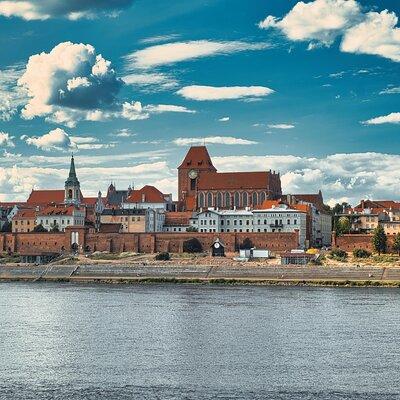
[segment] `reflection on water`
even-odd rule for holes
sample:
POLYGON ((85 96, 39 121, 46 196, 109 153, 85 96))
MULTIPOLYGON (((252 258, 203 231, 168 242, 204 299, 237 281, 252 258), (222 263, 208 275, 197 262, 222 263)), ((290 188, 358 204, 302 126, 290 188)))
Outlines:
POLYGON ((400 328, 400 292, 396 289, 367 288, 228 287, 184 285, 117 285, 27 284, 1 283, 0 291, 0 399, 11 399, 234 399, 397 399, 400 388, 400 363, 398 339, 400 328))

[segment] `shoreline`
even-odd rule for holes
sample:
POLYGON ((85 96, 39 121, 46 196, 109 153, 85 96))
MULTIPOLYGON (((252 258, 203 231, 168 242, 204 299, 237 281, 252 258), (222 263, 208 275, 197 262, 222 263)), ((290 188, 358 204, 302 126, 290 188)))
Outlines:
POLYGON ((141 265, 89 264, 87 265, 40 265, 34 266, 12 265, 0 265, 0 282, 55 282, 78 283, 119 284, 183 284, 212 285, 287 286, 315 286, 338 287, 400 287, 400 267, 383 267, 375 266, 369 267, 349 266, 343 267, 311 266, 244 266, 190 265, 182 266, 169 264, 141 265))

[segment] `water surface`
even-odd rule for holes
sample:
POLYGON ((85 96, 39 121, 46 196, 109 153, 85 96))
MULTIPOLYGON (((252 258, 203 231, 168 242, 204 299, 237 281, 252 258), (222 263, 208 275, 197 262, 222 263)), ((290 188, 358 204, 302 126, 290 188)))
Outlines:
POLYGON ((0 283, 0 399, 9 399, 285 399, 398 399, 400 388, 400 290, 390 288, 334 288, 168 285, 97 285, 0 283))

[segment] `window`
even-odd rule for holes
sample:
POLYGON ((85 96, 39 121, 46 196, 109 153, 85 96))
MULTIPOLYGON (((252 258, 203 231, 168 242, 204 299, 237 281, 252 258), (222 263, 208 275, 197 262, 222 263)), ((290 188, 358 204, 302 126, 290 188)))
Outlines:
POLYGON ((239 207, 240 205, 240 194, 237 192, 235 192, 234 197, 234 206, 239 207))
POLYGON ((223 203, 222 195, 219 191, 217 194, 216 201, 216 206, 220 208, 221 206, 222 208, 222 201, 223 203))
POLYGON ((241 220, 239 220, 239 225, 242 225, 243 221, 241 220))
POLYGON ((223 227, 221 230, 222 234, 224 231, 223 227))
POLYGON ((243 207, 247 207, 248 205, 248 196, 247 192, 243 192, 242 197, 242 203, 243 207))
POLYGON ((16 219, 15 224, 16 225, 18 225, 18 221, 16 219))
POLYGON ((230 225, 230 220, 228 218, 227 223, 227 225, 230 225))
POLYGON ((200 194, 199 192, 198 199, 199 207, 203 207, 205 206, 204 201, 205 203, 204 195, 205 194, 201 192, 200 194))
POLYGON ((230 202, 231 204, 230 194, 231 193, 227 192, 225 194, 225 207, 229 208, 231 206, 230 202))
POLYGON ((212 207, 213 205, 213 197, 212 193, 208 193, 207 198, 207 205, 208 207, 212 207))
POLYGON ((237 220, 234 220, 233 222, 233 226, 234 224, 236 227, 237 223, 237 220))
POLYGON ((287 225, 290 225, 290 219, 287 219, 287 225))
POLYGON ((224 220, 221 220, 221 226, 224 225, 224 220))
POLYGON ((264 193, 263 191, 260 195, 260 203, 263 203, 266 199, 265 191, 264 193))
POLYGON ((252 202, 253 206, 258 204, 258 195, 255 191, 252 196, 252 202))
POLYGON ((250 223, 250 221, 248 220, 246 220, 246 225, 249 225, 250 223))
POLYGON ((192 191, 196 189, 196 179, 191 179, 190 182, 190 190, 192 190, 192 191))
POLYGON ((294 225, 297 225, 297 221, 298 220, 294 219, 294 225))

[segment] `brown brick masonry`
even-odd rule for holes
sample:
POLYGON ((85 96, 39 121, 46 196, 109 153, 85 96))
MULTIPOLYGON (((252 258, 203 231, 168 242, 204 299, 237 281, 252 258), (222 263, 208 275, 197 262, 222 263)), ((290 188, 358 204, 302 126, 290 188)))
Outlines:
POLYGON ((6 251, 28 255, 34 255, 46 253, 58 253, 71 251, 71 235, 74 231, 79 233, 79 251, 108 251, 114 253, 129 252, 152 253, 166 251, 177 253, 183 252, 183 242, 194 237, 200 241, 204 250, 208 250, 217 237, 225 244, 225 252, 234 252, 245 238, 249 238, 255 247, 280 252, 286 251, 297 248, 298 238, 298 232, 290 233, 91 233, 84 229, 70 227, 63 233, 12 233, 0 234, 0 251, 6 251))
MULTIPOLYGON (((333 232, 332 239, 332 246, 343 250, 347 252, 351 252, 355 249, 364 249, 373 252, 372 235, 368 234, 349 234, 345 235, 337 236, 333 232)), ((394 235, 388 235, 388 252, 392 252, 392 247, 394 240, 394 235)))

